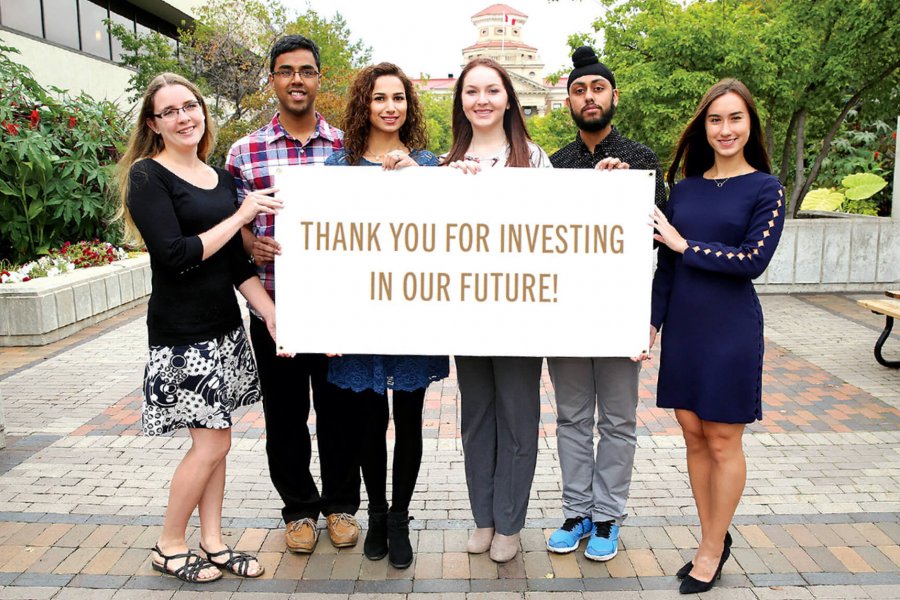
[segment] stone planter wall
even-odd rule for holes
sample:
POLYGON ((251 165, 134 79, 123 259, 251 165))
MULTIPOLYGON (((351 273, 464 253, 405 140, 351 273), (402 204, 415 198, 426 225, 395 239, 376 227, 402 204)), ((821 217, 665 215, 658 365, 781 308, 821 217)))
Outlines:
POLYGON ((151 288, 149 257, 145 255, 104 266, 85 269, 50 278, 41 278, 23 283, 0 285, 0 346, 31 346, 51 343, 133 306, 147 301, 151 288))
POLYGON ((779 246, 765 273, 756 280, 757 291, 764 293, 831 292, 881 292, 887 289, 900 287, 900 218, 855 216, 845 218, 787 219, 779 246))

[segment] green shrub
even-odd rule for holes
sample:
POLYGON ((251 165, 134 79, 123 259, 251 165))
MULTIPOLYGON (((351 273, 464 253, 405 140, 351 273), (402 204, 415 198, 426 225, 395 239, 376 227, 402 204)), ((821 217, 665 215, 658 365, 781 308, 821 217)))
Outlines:
POLYGON ((65 240, 98 238, 117 243, 120 237, 119 228, 108 226, 115 209, 115 201, 109 192, 113 179, 112 169, 118 155, 117 149, 126 139, 127 121, 115 105, 108 101, 97 101, 84 94, 72 98, 57 88, 48 90, 35 80, 29 69, 13 61, 10 56, 16 49, 0 45, 0 259, 20 262, 48 252, 51 247, 61 245, 65 240))

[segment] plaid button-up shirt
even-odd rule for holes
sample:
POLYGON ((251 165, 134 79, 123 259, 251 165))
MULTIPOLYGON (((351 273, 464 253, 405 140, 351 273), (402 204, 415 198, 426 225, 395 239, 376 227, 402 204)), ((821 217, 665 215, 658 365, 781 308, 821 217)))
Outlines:
MULTIPOLYGON (((321 166, 332 153, 343 148, 343 132, 329 125, 321 115, 317 113, 317 126, 313 135, 304 143, 291 136, 282 126, 277 113, 270 123, 235 142, 229 153, 226 166, 236 182, 238 203, 242 202, 247 192, 272 186, 272 171, 275 167, 297 165, 321 166)), ((252 226, 252 232, 258 237, 274 237, 274 214, 259 214, 252 226)), ((274 263, 269 263, 257 268, 258 274, 266 290, 274 297, 275 278, 274 273, 274 263)))

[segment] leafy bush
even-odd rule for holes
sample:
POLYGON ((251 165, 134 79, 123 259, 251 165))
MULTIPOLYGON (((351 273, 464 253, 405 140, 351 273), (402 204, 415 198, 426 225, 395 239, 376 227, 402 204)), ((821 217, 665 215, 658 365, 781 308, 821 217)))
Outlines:
POLYGON ((801 210, 837 211, 878 216, 878 202, 871 200, 888 185, 886 180, 873 173, 858 173, 845 176, 842 180, 840 188, 822 188, 810 191, 804 198, 801 210))
MULTIPOLYGON (((886 216, 890 214, 890 203, 892 195, 892 179, 895 157, 896 132, 892 126, 879 119, 864 120, 858 111, 851 111, 844 126, 832 144, 832 150, 823 163, 822 169, 816 182, 826 188, 847 188, 846 198, 840 202, 842 212, 886 216), (861 192, 850 193, 849 188, 860 185, 849 185, 855 182, 867 182, 877 188, 860 188, 861 192), (846 181, 850 175, 858 178, 864 176, 869 178, 846 181)), ((801 208, 808 210, 806 198, 801 208)), ((834 195, 832 203, 838 199, 834 195)), ((813 190, 821 194, 822 190, 813 190)))
POLYGON ((9 54, 19 52, 14 48, 0 45, 0 258, 20 262, 48 252, 52 246, 59 246, 67 239, 105 239, 116 243, 120 236, 118 228, 109 229, 108 224, 115 208, 115 201, 109 192, 113 179, 112 169, 118 156, 117 147, 125 142, 128 123, 114 104, 107 101, 97 101, 84 94, 72 98, 57 88, 47 90, 35 80, 29 69, 13 61, 9 54))

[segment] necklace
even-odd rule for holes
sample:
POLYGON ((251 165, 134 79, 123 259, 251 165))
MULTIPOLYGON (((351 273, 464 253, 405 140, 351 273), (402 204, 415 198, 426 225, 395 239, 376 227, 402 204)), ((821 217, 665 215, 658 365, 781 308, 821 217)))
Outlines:
POLYGON ((380 154, 363 153, 362 157, 372 162, 382 162, 383 157, 392 152, 399 150, 405 154, 407 152, 405 147, 397 147, 380 154))
POLYGON ((713 180, 716 184, 718 188, 720 188, 732 177, 727 177, 721 180, 713 178, 713 180))

